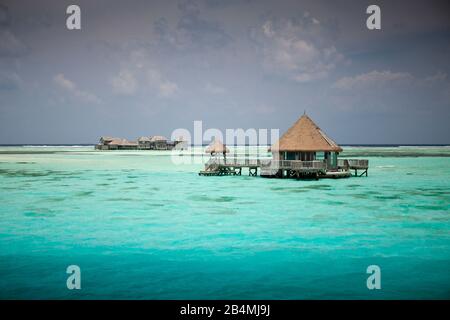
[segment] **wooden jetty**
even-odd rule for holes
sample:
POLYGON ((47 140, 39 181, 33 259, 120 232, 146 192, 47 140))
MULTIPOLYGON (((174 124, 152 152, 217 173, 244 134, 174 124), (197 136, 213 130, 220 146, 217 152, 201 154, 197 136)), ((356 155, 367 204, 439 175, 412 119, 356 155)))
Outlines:
POLYGON ((244 169, 248 169, 248 176, 257 176, 258 174, 263 177, 276 178, 311 178, 315 179, 324 178, 346 178, 352 176, 351 170, 355 170, 355 176, 362 176, 364 173, 367 177, 368 167, 368 160, 352 159, 340 159, 338 169, 328 170, 326 162, 322 161, 279 160, 263 159, 225 159, 211 158, 205 165, 205 169, 198 173, 202 176, 217 176, 242 175, 244 169), (358 175, 357 170, 363 170, 362 174, 358 175))
POLYGON ((212 157, 205 165, 205 169, 199 172, 200 175, 209 176, 215 175, 219 176, 226 175, 242 175, 242 168, 248 168, 249 176, 257 176, 259 171, 260 176, 274 178, 311 178, 315 179, 324 178, 346 178, 352 176, 352 169, 355 176, 368 176, 368 160, 362 159, 337 159, 342 148, 322 131, 305 113, 294 124, 270 149, 272 153, 272 159, 226 159, 226 153, 230 153, 227 147, 218 141, 214 141, 206 150, 212 157), (223 153, 223 158, 218 157, 223 153))

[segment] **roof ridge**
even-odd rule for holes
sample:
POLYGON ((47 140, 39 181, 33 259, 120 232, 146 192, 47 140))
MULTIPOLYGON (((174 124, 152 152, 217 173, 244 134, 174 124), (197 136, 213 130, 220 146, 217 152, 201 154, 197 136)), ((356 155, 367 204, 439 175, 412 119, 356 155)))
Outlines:
POLYGON ((303 151, 307 152, 320 151, 333 151, 338 152, 342 151, 342 148, 338 146, 336 142, 326 135, 318 125, 307 115, 303 114, 282 136, 274 145, 274 149, 278 148, 279 151, 303 151))

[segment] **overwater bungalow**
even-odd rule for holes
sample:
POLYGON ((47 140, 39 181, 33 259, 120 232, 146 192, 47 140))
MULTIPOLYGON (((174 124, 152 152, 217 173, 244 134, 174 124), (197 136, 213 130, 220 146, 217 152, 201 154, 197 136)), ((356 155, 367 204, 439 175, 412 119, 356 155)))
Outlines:
MULTIPOLYGON (((338 163, 338 156, 342 149, 336 142, 329 137, 314 123, 310 117, 304 114, 288 129, 278 141, 274 143, 270 149, 274 160, 279 162, 280 168, 275 175, 281 177, 295 175, 295 176, 322 175, 329 173, 335 176, 345 176, 349 174, 347 170, 339 170, 338 163)), ((272 175, 269 170, 267 175, 272 175)))
POLYGON ((282 136, 282 137, 271 146, 269 150, 272 154, 272 160, 248 159, 239 159, 223 160, 211 158, 205 165, 205 169, 198 174, 203 175, 242 175, 242 168, 248 168, 249 175, 256 176, 259 168, 261 177, 286 178, 312 178, 316 179, 323 178, 342 178, 352 176, 351 170, 355 170, 357 176, 360 169, 360 176, 364 174, 367 176, 368 164, 368 160, 346 159, 338 159, 339 154, 343 149, 333 140, 324 133, 313 121, 310 117, 304 114, 282 136))
POLYGON ((205 150, 205 154, 206 153, 211 155, 211 159, 207 162, 205 166, 205 170, 201 171, 200 175, 227 175, 231 174, 233 168, 226 166, 227 161, 226 160, 226 154, 231 151, 218 139, 214 139, 205 150))
POLYGON ((162 136, 152 136, 150 139, 150 143, 151 149, 158 150, 167 150, 171 147, 168 146, 168 140, 166 137, 162 136))
POLYGON ((137 142, 131 141, 126 140, 128 139, 114 138, 112 140, 108 140, 103 146, 103 147, 107 147, 101 150, 133 150, 137 149, 137 142))
POLYGON ((229 153, 230 151, 220 140, 214 139, 211 143, 205 150, 206 153, 211 155, 212 156, 216 156, 216 157, 221 154, 222 154, 224 159, 226 159, 226 153, 229 153))
POLYGON ((150 137, 142 136, 143 137, 139 137, 138 140, 137 139, 139 149, 150 149, 151 145, 151 141, 150 137))
POLYGON ((167 137, 161 136, 143 136, 137 139, 137 141, 128 141, 127 139, 108 137, 110 136, 104 136, 100 138, 99 143, 94 147, 98 150, 171 150, 180 143, 185 143, 182 141, 168 141, 167 137))

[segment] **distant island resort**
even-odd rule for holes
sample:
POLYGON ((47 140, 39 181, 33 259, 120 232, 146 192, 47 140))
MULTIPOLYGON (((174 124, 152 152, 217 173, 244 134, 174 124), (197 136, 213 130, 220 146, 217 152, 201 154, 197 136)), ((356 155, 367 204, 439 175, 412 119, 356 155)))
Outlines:
POLYGON ((213 141, 206 151, 211 154, 211 158, 205 165, 205 169, 199 172, 199 175, 209 176, 224 175, 242 175, 242 168, 248 168, 249 176, 256 176, 259 168, 261 177, 278 178, 311 178, 315 179, 324 178, 346 178, 352 176, 352 169, 355 176, 368 175, 368 160, 356 159, 338 159, 338 155, 343 149, 324 133, 305 113, 294 124, 282 137, 269 148, 272 154, 272 159, 227 159, 225 154, 229 153, 229 149, 219 141, 213 141))
POLYGON ((143 136, 137 139, 137 141, 129 141, 125 139, 121 138, 117 138, 106 136, 101 136, 99 143, 95 147, 95 149, 100 150, 171 150, 180 144, 184 144, 184 142, 181 138, 175 141, 169 141, 165 136, 143 136))

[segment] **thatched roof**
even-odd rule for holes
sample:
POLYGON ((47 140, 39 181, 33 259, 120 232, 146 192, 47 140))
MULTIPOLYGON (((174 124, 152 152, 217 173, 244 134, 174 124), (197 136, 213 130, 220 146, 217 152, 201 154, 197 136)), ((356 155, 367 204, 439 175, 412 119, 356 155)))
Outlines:
POLYGON ((112 141, 114 138, 115 140, 115 138, 108 136, 101 136, 103 137, 99 137, 101 138, 99 139, 101 143, 104 143, 112 141))
POLYGON ((323 151, 341 152, 342 148, 339 146, 320 129, 305 113, 288 130, 271 148, 271 152, 306 152, 323 151))
POLYGON ((140 137, 139 137, 137 141, 140 142, 149 142, 152 140, 148 137, 144 136, 140 137))
POLYGON ((108 143, 108 145, 129 146, 133 146, 138 144, 135 142, 131 142, 125 139, 118 138, 114 138, 111 142, 108 143))
POLYGON ((228 148, 219 140, 215 140, 206 148, 205 152, 208 153, 217 153, 215 154, 222 153, 228 153, 230 152, 228 148))
POLYGON ((163 136, 152 136, 150 140, 150 141, 154 142, 167 141, 167 138, 163 136))

